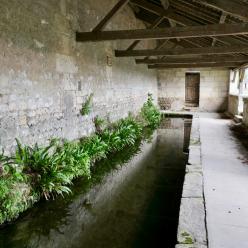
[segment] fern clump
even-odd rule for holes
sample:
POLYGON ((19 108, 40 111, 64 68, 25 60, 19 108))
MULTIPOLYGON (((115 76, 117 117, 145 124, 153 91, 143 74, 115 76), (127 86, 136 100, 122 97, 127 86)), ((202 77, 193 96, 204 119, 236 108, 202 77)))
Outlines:
MULTIPOLYGON (((57 139, 52 139, 48 146, 40 146, 37 144, 30 146, 22 145, 20 141, 16 138, 17 146, 15 154, 11 157, 5 156, 3 152, 0 155, 0 224, 4 222, 17 218, 19 213, 24 211, 42 197, 48 200, 57 196, 67 194, 71 192, 70 187, 74 179, 80 177, 91 180, 93 165, 96 161, 105 158, 111 153, 122 151, 124 148, 131 147, 138 141, 147 136, 147 128, 154 129, 159 125, 161 117, 158 109, 153 103, 152 95, 149 93, 147 102, 143 106, 138 116, 134 116, 131 114, 126 118, 120 120, 107 126, 106 122, 97 116, 94 121, 96 129, 96 133, 90 137, 82 139, 79 141, 68 141, 57 139)), ((91 100, 93 95, 91 95, 83 107, 81 113, 88 114, 90 110, 91 100)))
POLYGON ((147 101, 143 106, 141 110, 141 116, 143 119, 146 125, 152 128, 157 128, 159 125, 161 121, 161 115, 159 109, 154 105, 153 101, 152 94, 148 94, 148 99, 147 101))
POLYGON ((98 116, 97 115, 94 119, 94 122, 96 133, 101 133, 103 131, 104 127, 106 127, 107 122, 103 119, 98 116))
POLYGON ((27 177, 25 173, 23 173, 23 168, 20 164, 15 164, 13 160, 2 153, 0 156, 0 223, 3 223, 5 221, 9 221, 17 217, 20 213, 27 209, 36 199, 31 197, 28 197, 29 193, 29 189, 27 186, 27 177))
POLYGON ((93 93, 91 93, 84 103, 83 102, 81 110, 80 112, 82 116, 88 115, 91 111, 92 107, 93 93))

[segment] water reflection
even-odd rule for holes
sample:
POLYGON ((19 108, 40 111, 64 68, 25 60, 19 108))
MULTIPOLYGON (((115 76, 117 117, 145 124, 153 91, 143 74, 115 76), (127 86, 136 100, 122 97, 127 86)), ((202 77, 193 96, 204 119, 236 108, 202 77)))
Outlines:
POLYGON ((160 128, 153 135, 150 142, 140 142, 120 153, 112 155, 110 159, 97 163, 94 168, 94 177, 90 182, 78 180, 75 184, 72 195, 49 202, 41 202, 22 216, 19 220, 0 231, 0 247, 31 247, 54 247, 84 247, 88 248, 137 247, 152 247, 159 242, 164 247, 175 247, 176 233, 185 164, 188 156, 182 152, 185 148, 184 119, 176 119, 164 119, 160 128))

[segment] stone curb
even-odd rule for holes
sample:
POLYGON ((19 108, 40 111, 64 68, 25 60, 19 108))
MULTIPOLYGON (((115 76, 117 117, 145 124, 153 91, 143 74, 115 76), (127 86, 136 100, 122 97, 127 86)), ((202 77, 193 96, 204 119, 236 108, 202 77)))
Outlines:
POLYGON ((203 191, 203 180, 202 167, 201 154, 200 131, 199 118, 196 114, 193 116, 192 123, 189 151, 189 156, 188 163, 186 167, 186 171, 181 202, 180 209, 179 221, 177 238, 178 244, 175 248, 207 248, 207 237, 206 222, 205 203, 203 191))
POLYGON ((196 244, 180 244, 176 245, 176 247, 174 248, 207 248, 207 246, 206 245, 198 244, 194 243, 196 244))

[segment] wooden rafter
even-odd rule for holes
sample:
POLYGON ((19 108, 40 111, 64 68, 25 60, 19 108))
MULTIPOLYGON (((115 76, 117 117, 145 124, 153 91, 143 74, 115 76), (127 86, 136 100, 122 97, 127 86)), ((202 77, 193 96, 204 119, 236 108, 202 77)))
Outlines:
POLYGON ((76 38, 77 42, 123 40, 134 40, 126 50, 119 50, 115 51, 117 57, 124 57, 143 56, 146 58, 140 59, 136 59, 136 64, 147 64, 150 69, 161 68, 184 68, 207 67, 222 67, 239 68, 247 65, 248 60, 248 56, 236 54, 248 54, 248 5, 237 0, 193 0, 189 1, 185 0, 177 0, 173 1, 165 0, 160 0, 161 5, 151 1, 145 0, 116 0, 118 2, 91 32, 76 32, 76 38), (142 20, 147 19, 150 26, 146 29, 107 31, 102 31, 109 22, 129 1, 136 11, 136 17, 142 20), (149 49, 133 50, 143 40, 162 40, 155 49, 149 49), (168 41, 174 43, 173 47, 166 49, 164 48, 168 41), (246 22, 242 23, 236 19, 237 17, 246 22), (158 56, 156 59, 150 56, 158 56))
POLYGON ((229 0, 195 0, 193 1, 198 2, 207 6, 209 6, 222 11, 228 14, 239 18, 245 21, 248 21, 248 6, 243 3, 238 3, 237 1, 229 0))
POLYGON ((161 3, 164 8, 164 9, 168 9, 170 4, 169 1, 170 0, 161 0, 161 3))
POLYGON ((121 50, 116 50, 115 53, 116 57, 125 57, 146 56, 169 56, 190 55, 203 55, 220 54, 224 54, 243 53, 247 53, 248 51, 248 46, 230 46, 226 47, 213 47, 193 48, 183 48, 167 49, 155 50, 157 49, 136 50, 131 51, 121 50))
MULTIPOLYGON (((225 12, 222 12, 219 22, 221 24, 225 23, 225 22, 227 15, 225 12)), ((217 40, 214 38, 213 37, 212 46, 215 46, 217 40)))
POLYGON ((237 70, 243 69, 247 69, 248 67, 248 63, 244 63, 246 64, 242 64, 237 67, 234 69, 236 73, 237 70))
POLYGON ((240 23, 238 24, 219 24, 196 26, 178 27, 158 29, 144 29, 128 30, 112 31, 90 32, 81 32, 76 34, 76 39, 78 42, 97 41, 124 40, 128 40, 133 39, 139 40, 150 39, 165 39, 180 38, 203 37, 214 37, 232 35, 243 35, 248 34, 248 23, 240 23))
POLYGON ((102 30, 116 14, 130 1, 128 0, 120 0, 110 11, 103 19, 92 31, 95 32, 102 30))
MULTIPOLYGON (((164 17, 163 16, 159 17, 157 20, 156 19, 154 23, 150 25, 149 29, 152 29, 157 27, 164 19, 164 17)), ((126 49, 128 50, 132 50, 142 41, 140 40, 136 40, 126 49)))
POLYGON ((217 17, 210 15, 207 13, 205 11, 206 8, 202 7, 201 9, 197 8, 198 7, 191 3, 193 2, 185 1, 187 2, 181 2, 180 0, 178 1, 172 1, 172 6, 177 10, 175 11, 182 15, 186 13, 187 13, 187 17, 188 16, 195 21, 199 22, 199 25, 204 24, 217 23, 218 21, 218 17, 217 17))
MULTIPOLYGON (((158 15, 164 15, 165 17, 170 19, 181 25, 186 26, 191 26, 198 25, 200 24, 196 21, 191 19, 177 13, 170 7, 166 10, 152 3, 148 2, 144 0, 131 0, 132 3, 150 12, 151 13, 158 15)), ((235 45, 242 44, 242 42, 238 40, 234 37, 215 37, 216 40, 226 45, 232 44, 235 45)), ((215 22, 211 22, 210 18, 207 23, 203 23, 205 24, 212 23, 216 23, 216 20, 215 22)), ((195 16, 199 16, 200 12, 194 12, 195 16)))
POLYGON ((233 68, 237 67, 241 65, 241 63, 229 62, 224 62, 222 63, 211 63, 195 64, 197 63, 191 64, 193 63, 187 64, 174 64, 160 65, 162 64, 148 65, 149 70, 150 69, 164 69, 181 68, 194 68, 211 67, 224 67, 233 68))
MULTIPOLYGON (((160 42, 162 43, 158 45, 155 49, 155 50, 159 50, 163 48, 168 42, 170 40, 166 40, 162 42, 160 42)), ((148 56, 143 59, 149 59, 149 56, 148 56)), ((175 44, 175 46, 176 46, 176 45, 175 44)))
POLYGON ((165 17, 170 14, 173 13, 173 9, 170 7, 168 7, 165 11, 165 9, 158 6, 154 4, 144 0, 131 0, 131 3, 135 4, 137 6, 141 7, 146 10, 150 12, 160 16, 164 15, 165 17))
POLYGON ((182 64, 187 63, 185 64, 190 64, 199 63, 197 64, 204 63, 213 63, 220 62, 218 63, 225 62, 239 62, 241 63, 248 62, 248 56, 219 56, 213 55, 215 56, 209 56, 189 58, 176 58, 156 59, 136 59, 136 63, 139 64, 182 64))

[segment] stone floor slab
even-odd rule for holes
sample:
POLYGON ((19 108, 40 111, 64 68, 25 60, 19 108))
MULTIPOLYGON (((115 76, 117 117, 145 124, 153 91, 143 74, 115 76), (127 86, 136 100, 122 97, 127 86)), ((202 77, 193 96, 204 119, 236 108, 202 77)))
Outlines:
POLYGON ((248 248, 248 167, 243 164, 240 158, 248 155, 241 147, 239 141, 233 136, 229 126, 231 122, 229 119, 223 119, 220 115, 214 114, 201 114, 200 119, 200 128, 202 148, 202 158, 204 182, 204 190, 206 202, 207 224, 209 244, 209 248, 248 248))

